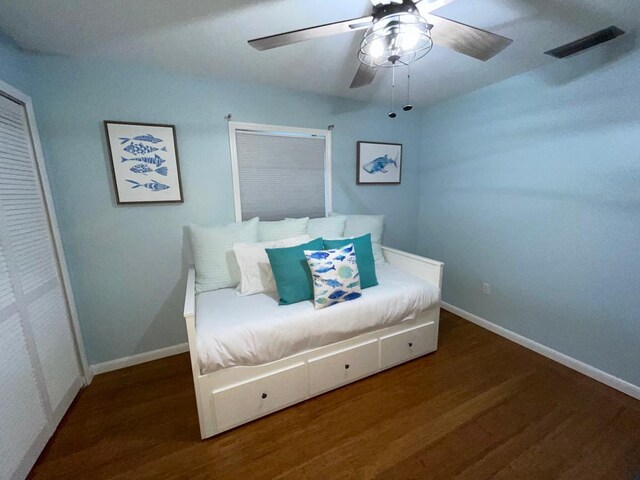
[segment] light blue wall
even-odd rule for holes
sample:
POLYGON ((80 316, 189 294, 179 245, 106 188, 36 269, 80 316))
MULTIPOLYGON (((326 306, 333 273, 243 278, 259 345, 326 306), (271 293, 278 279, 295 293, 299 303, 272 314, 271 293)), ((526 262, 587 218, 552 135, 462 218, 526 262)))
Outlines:
POLYGON ((27 75, 26 56, 17 47, 12 40, 6 37, 0 31, 0 80, 20 90, 24 93, 28 94, 30 89, 27 80, 27 75))
POLYGON ((640 386, 640 87, 640 52, 635 51, 631 34, 608 45, 428 109, 424 116, 420 205, 420 226, 417 251, 445 262, 444 300, 504 327, 640 386), (492 296, 483 296, 481 290, 483 280, 492 284, 492 296))
POLYGON ((190 223, 221 224, 234 221, 227 123, 222 117, 231 111, 234 120, 317 128, 333 124, 334 210, 349 213, 382 213, 387 215, 386 244, 413 251, 415 244, 414 223, 417 213, 420 112, 413 112, 393 121, 386 117, 386 107, 243 83, 223 82, 122 65, 83 61, 59 57, 29 56, 29 69, 33 98, 75 297, 90 362, 97 363, 186 342, 182 311, 186 264, 189 260, 182 228, 190 223), (185 203, 177 206, 115 206, 103 131, 102 120, 116 120, 176 124, 185 203), (404 169, 402 186, 355 186, 355 148, 357 140, 404 142, 404 169))

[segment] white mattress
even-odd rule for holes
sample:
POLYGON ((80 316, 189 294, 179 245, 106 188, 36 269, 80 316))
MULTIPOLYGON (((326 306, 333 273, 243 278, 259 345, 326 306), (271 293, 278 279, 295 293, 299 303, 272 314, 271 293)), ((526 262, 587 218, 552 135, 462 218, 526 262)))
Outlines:
POLYGON ((198 294, 196 304, 196 321, 199 361, 202 375, 233 366, 253 366, 268 363, 299 353, 343 340, 367 332, 397 324, 414 318, 421 312, 436 304, 440 298, 440 291, 438 287, 389 265, 376 265, 379 285, 365 289, 361 298, 315 311, 312 301, 308 301, 279 307, 276 293, 239 297, 234 289, 224 289, 198 294))

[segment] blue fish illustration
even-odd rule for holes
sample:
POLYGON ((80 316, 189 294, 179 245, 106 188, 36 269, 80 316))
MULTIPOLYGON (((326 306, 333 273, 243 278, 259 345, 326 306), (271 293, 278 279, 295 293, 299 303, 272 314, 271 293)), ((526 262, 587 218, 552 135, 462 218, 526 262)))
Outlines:
POLYGON ((317 251, 307 256, 307 258, 315 259, 319 260, 326 259, 329 255, 329 253, 321 251, 317 251))
POLYGON ((343 249, 342 250, 343 253, 349 253, 353 251, 354 249, 353 245, 349 245, 351 246, 346 247, 343 249))
POLYGON ((362 167, 366 172, 370 174, 383 173, 387 173, 386 167, 391 164, 398 168, 397 161, 397 154, 395 159, 390 159, 386 153, 383 157, 379 157, 366 164, 362 167))
POLYGON ((135 188, 144 187, 150 190, 155 191, 161 191, 170 188, 169 186, 158 182, 152 179, 151 182, 143 184, 132 180, 127 179, 126 181, 134 185, 132 188, 135 189, 135 188))
POLYGON ((130 171, 134 173, 145 174, 146 174, 153 171, 154 170, 147 165, 143 163, 139 163, 141 164, 137 164, 130 168, 130 171))
POLYGON ((330 299, 334 300, 339 298, 346 294, 346 292, 342 290, 337 290, 330 294, 329 297, 330 299))
POLYGON ((129 161, 133 161, 146 163, 154 165, 160 167, 166 161, 159 156, 156 153, 154 157, 149 157, 129 158, 121 157, 121 163, 129 161))
MULTIPOLYGON (((146 135, 142 135, 134 137, 133 136, 133 140, 141 141, 150 143, 154 144, 162 142, 163 140, 155 137, 150 134, 144 134, 146 135)), ((131 139, 132 138, 120 137, 119 140, 121 141, 121 145, 130 141, 131 139)))
POLYGON ((360 282, 358 281, 354 281, 345 287, 350 289, 360 285, 360 282))
POLYGON ((331 266, 333 267, 324 267, 316 270, 315 272, 319 274, 326 273, 332 270, 336 270, 335 266, 331 266))
POLYGON ((334 256, 334 260, 339 261, 341 261, 345 259, 346 257, 343 255, 339 255, 335 257, 334 256))
POLYGON ((338 281, 333 279, 323 279, 322 281, 327 285, 330 287, 335 288, 341 286, 341 282, 338 281))
POLYGON ((353 292, 346 295, 342 298, 344 301, 348 301, 356 299, 360 297, 361 297, 362 294, 357 292, 353 292))
POLYGON ((147 173, 154 172, 167 177, 168 171, 167 167, 161 167, 154 170, 144 163, 140 163, 130 168, 130 171, 134 173, 138 173, 146 175, 147 173))
POLYGON ((162 151, 167 152, 167 148, 166 146, 160 149, 152 146, 141 143, 132 143, 125 147, 124 151, 134 155, 141 155, 151 153, 155 151, 162 151))
POLYGON ((347 280, 353 277, 353 270, 351 267, 347 266, 343 266, 341 267, 340 267, 337 273, 340 278, 347 280))

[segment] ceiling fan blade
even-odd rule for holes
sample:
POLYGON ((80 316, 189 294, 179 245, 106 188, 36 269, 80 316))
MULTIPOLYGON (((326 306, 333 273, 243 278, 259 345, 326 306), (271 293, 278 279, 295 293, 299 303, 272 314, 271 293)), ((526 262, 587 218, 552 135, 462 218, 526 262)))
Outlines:
POLYGON ((376 73, 377 69, 364 64, 360 62, 359 67, 350 86, 351 89, 359 88, 368 85, 372 83, 375 78, 376 73))
POLYGON ((431 12, 447 5, 451 3, 456 0, 419 0, 414 2, 418 9, 421 15, 425 15, 431 12))
POLYGON ((261 51, 288 45, 308 40, 360 30, 368 28, 372 24, 373 16, 368 16, 359 18, 312 27, 264 37, 250 40, 247 42, 253 47, 261 51))
POLYGON ((432 30, 432 37, 434 44, 447 47, 461 53, 483 61, 487 61, 499 53, 512 43, 514 40, 487 31, 432 14, 425 15, 425 19, 434 26, 432 30))

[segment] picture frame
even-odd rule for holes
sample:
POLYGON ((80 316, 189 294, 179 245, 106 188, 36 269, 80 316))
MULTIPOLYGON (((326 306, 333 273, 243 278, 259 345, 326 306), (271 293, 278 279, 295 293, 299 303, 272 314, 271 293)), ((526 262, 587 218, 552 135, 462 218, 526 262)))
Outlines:
POLYGON ((184 203, 175 125, 104 120, 104 125, 117 205, 184 203))
POLYGON ((402 144, 395 143, 364 141, 357 141, 357 148, 356 171, 356 185, 401 185, 402 160, 402 144))

